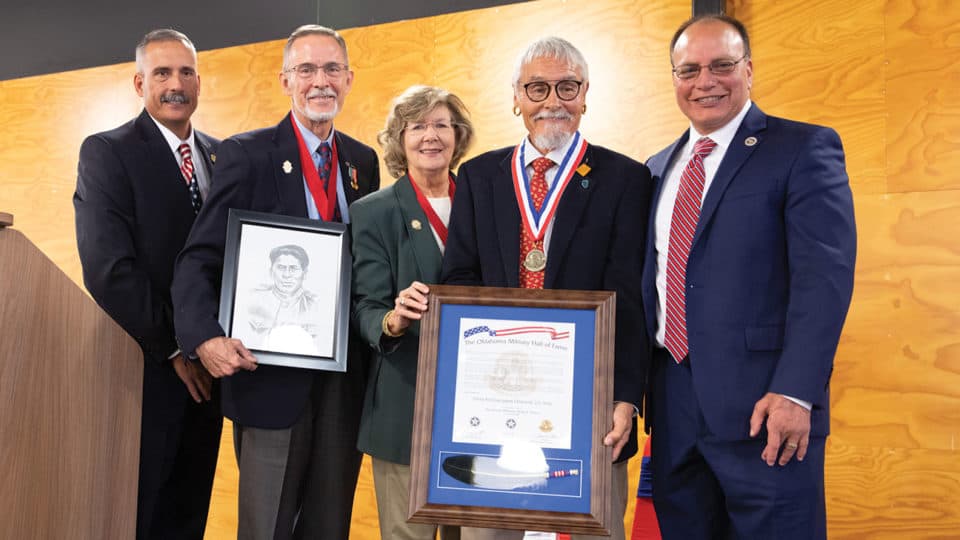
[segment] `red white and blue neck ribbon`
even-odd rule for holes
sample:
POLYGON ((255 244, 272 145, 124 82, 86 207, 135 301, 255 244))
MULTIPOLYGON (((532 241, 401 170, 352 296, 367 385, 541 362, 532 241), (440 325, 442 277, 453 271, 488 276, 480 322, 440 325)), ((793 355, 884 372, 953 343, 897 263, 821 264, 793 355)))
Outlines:
POLYGON ((530 180, 526 171, 524 155, 525 143, 521 142, 514 150, 511 166, 516 197, 526 231, 536 241, 542 240, 544 236, 548 225, 551 221, 564 191, 580 163, 586 150, 587 143, 577 130, 573 136, 573 140, 563 158, 556 168, 554 179, 550 186, 540 210, 537 211, 530 195, 530 180))

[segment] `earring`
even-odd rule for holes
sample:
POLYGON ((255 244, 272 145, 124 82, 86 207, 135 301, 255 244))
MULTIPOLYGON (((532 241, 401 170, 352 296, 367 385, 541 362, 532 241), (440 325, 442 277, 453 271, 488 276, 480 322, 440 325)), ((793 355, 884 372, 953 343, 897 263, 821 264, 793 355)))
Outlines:
POLYGON ((515 105, 512 110, 514 116, 520 116, 521 112, 519 106, 515 105))
POLYGON ((585 114, 587 110, 587 107, 585 103, 582 107, 582 114, 585 114))

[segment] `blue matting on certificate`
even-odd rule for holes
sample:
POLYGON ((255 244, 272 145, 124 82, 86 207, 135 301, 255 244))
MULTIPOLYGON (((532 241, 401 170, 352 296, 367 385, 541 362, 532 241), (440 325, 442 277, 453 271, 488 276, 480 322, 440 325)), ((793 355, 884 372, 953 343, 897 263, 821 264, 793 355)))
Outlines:
POLYGON ((580 513, 590 513, 591 457, 596 312, 591 309, 571 309, 445 304, 441 306, 431 447, 430 476, 427 499, 429 503, 580 513), (551 324, 574 325, 571 418, 569 448, 542 448, 549 472, 525 474, 499 468, 496 464, 501 451, 500 445, 481 442, 454 442, 454 405, 456 401, 458 357, 464 334, 461 322, 464 318, 491 320, 492 324, 468 328, 466 337, 528 333, 541 340, 563 339, 564 333, 551 331, 551 324))

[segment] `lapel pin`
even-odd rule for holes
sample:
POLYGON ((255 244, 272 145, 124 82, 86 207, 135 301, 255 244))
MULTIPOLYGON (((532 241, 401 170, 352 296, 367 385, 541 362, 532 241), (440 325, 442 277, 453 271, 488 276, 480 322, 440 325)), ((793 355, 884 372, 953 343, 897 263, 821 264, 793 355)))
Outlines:
POLYGON ((591 181, 587 178, 583 178, 580 184, 583 189, 588 189, 590 182, 591 181))
POLYGON ((417 219, 413 219, 411 222, 411 226, 414 230, 418 230, 418 231, 422 229, 422 223, 417 219))
POLYGON ((750 136, 751 137, 747 137, 744 141, 744 144, 749 147, 751 147, 757 144, 758 140, 756 137, 750 136))
POLYGON ((585 176, 591 171, 591 167, 585 163, 582 163, 576 170, 576 172, 580 174, 581 176, 585 176))
POLYGON ((211 163, 215 163, 216 161, 216 154, 212 153, 210 155, 210 159, 211 163))
POLYGON ((283 171, 287 174, 291 173, 293 168, 291 163, 289 160, 285 160, 282 165, 282 167, 283 171))

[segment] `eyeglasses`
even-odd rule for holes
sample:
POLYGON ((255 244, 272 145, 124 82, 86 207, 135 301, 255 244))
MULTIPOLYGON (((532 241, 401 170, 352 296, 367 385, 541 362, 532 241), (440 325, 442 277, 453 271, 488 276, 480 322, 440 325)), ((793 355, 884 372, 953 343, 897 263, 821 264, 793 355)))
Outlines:
POLYGON ((557 96, 560 100, 567 101, 573 101, 579 94, 583 81, 571 80, 561 80, 551 85, 548 81, 536 81, 525 84, 522 86, 527 97, 533 102, 541 102, 545 100, 549 97, 551 90, 555 90, 557 96))
POLYGON ((739 62, 746 60, 746 55, 737 60, 713 60, 709 65, 688 64, 684 64, 675 67, 671 70, 677 78, 683 80, 689 80, 698 77, 703 67, 709 68, 710 73, 717 75, 724 75, 732 73, 739 62))
POLYGON ((422 136, 426 134, 429 128, 433 128, 438 133, 445 133, 453 130, 456 124, 448 121, 438 121, 436 122, 420 122, 408 123, 405 128, 411 135, 418 136, 422 136))
POLYGON ((350 69, 347 65, 335 62, 329 62, 321 66, 311 63, 302 63, 286 70, 286 72, 295 72, 300 79, 311 79, 315 77, 318 71, 322 70, 328 79, 339 79, 350 69))

